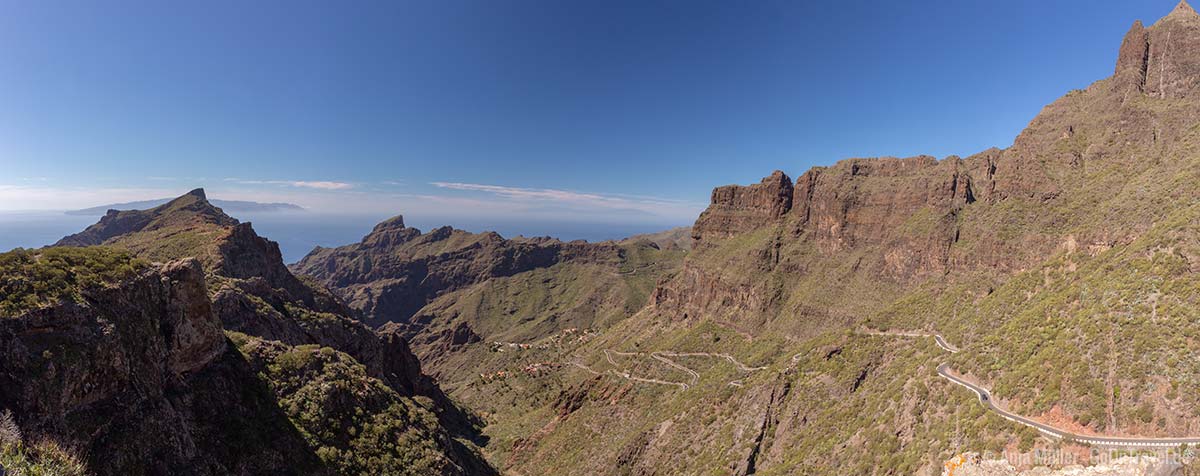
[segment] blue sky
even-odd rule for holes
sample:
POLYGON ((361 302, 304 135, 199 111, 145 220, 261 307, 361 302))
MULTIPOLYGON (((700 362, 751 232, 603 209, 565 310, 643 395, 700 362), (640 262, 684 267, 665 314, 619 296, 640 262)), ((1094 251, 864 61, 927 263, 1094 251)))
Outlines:
POLYGON ((690 223, 716 185, 753 182, 777 168, 792 174, 849 157, 970 154, 992 146, 1006 147, 1041 107, 1068 91, 1110 75, 1122 36, 1135 18, 1151 23, 1171 10, 1174 0, 856 1, 498 1, 208 2, 0 0, 0 210, 78 207, 167 196, 202 185, 219 198, 296 202, 314 209, 500 217, 513 220, 556 219, 690 223))

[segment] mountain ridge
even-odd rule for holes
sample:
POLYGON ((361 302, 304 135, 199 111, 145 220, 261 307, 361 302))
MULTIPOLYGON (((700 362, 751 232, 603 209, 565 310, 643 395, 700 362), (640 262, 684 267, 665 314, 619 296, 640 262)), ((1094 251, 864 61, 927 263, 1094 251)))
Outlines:
MULTIPOLYGON (((226 200, 213 199, 209 202, 222 210, 232 213, 265 213, 298 212, 306 211, 306 209, 298 205, 280 202, 267 203, 250 201, 226 200)), ((170 202, 174 198, 157 199, 118 203, 66 211, 65 214, 81 216, 104 215, 110 210, 140 210, 157 207, 170 202)))
POLYGON ((451 401, 424 372, 405 341, 392 332, 377 332, 357 322, 356 315, 328 290, 292 274, 284 264, 277 244, 257 235, 250 224, 239 222, 208 202, 203 189, 196 189, 163 205, 148 210, 112 211, 83 232, 63 238, 52 250, 67 247, 94 246, 126 250, 145 260, 156 261, 191 258, 203 266, 209 287, 204 298, 235 348, 285 405, 286 417, 297 427, 312 450, 319 453, 322 467, 337 472, 396 471, 399 464, 443 474, 494 474, 494 470, 465 442, 480 443, 474 418, 451 401), (412 447, 384 443, 363 438, 404 438, 412 440, 412 447), (412 420, 434 420, 433 424, 405 426, 412 420), (372 436, 357 433, 369 429, 379 433, 372 436), (365 395, 354 388, 374 389, 365 395))

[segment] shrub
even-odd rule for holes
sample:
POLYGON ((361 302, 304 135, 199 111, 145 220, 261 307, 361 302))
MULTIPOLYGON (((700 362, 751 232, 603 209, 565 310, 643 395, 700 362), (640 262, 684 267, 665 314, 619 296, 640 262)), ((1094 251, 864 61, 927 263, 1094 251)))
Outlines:
POLYGON ((11 476, 83 476, 87 474, 86 468, 77 456, 53 441, 45 439, 37 441, 30 445, 24 442, 22 436, 9 411, 5 410, 0 416, 0 464, 11 476))
POLYGON ((18 249, 5 253, 0 253, 0 315, 16 316, 28 311, 53 304, 62 299, 82 300, 81 290, 114 284, 130 277, 147 265, 144 261, 134 258, 126 252, 106 247, 59 247, 37 250, 18 249))

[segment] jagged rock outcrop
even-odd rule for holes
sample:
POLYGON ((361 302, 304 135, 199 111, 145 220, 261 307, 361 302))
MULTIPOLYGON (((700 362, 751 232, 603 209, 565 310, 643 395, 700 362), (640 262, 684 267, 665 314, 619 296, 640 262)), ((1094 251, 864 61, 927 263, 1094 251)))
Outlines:
POLYGON ((1194 52, 1200 45, 1200 16, 1184 0, 1171 13, 1146 29, 1140 20, 1135 22, 1127 34, 1121 46, 1114 78, 1114 85, 1118 91, 1144 93, 1155 98, 1181 98, 1193 94, 1200 83, 1200 58, 1196 58, 1194 52))
POLYGON ((53 438, 83 451, 90 469, 100 475, 151 474, 310 474, 323 472, 320 462, 237 351, 228 344, 209 302, 203 273, 197 260, 183 260, 147 270, 119 286, 81 289, 82 302, 69 301, 0 320, 0 407, 12 410, 25 433, 53 438))
POLYGON ((1149 51, 1149 33, 1141 21, 1137 19, 1126 34, 1119 51, 1118 59, 1114 75, 1114 86, 1121 92, 1132 92, 1141 93, 1145 91, 1145 84, 1148 73, 1149 51))
POLYGON ((100 244, 128 248, 142 256, 181 258, 193 252, 213 251, 205 257, 208 270, 221 285, 213 288, 214 308, 224 328, 292 345, 319 344, 342 350, 372 364, 367 366, 372 375, 392 384, 399 390, 432 389, 433 385, 425 381, 407 381, 407 377, 421 375, 415 359, 403 344, 387 343, 388 338, 382 337, 352 319, 352 312, 328 291, 301 281, 285 266, 277 243, 256 235, 250 223, 241 223, 207 202, 204 190, 197 189, 168 203, 150 210, 116 212, 108 214, 145 225, 138 227, 115 226, 116 221, 103 219, 83 232, 60 240, 59 245, 87 245, 100 244), (385 358, 378 354, 387 348, 398 354, 385 358), (412 368, 397 368, 407 361, 412 368), (174 241, 157 240, 163 236, 171 237, 174 241), (186 247, 175 246, 177 242, 188 243, 186 247))

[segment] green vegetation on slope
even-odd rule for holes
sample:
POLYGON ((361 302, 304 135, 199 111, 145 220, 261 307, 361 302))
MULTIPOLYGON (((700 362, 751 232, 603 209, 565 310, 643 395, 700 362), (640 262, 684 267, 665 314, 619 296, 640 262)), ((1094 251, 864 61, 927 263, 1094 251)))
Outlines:
POLYGON ((309 345, 291 347, 237 333, 229 333, 231 339, 255 366, 261 369, 260 374, 278 397, 279 404, 320 458, 338 474, 362 476, 384 474, 407 475, 443 474, 452 463, 445 457, 446 449, 438 447, 455 443, 439 428, 437 418, 431 409, 432 402, 423 397, 404 398, 378 380, 367 376, 365 367, 349 356, 332 348, 309 345))
POLYGON ((0 316, 16 316, 30 310, 54 304, 63 299, 78 301, 82 299, 80 292, 84 289, 115 284, 130 277, 147 265, 145 261, 134 258, 126 252, 105 247, 76 248, 70 247, 55 247, 38 250, 19 249, 0 254, 0 316))
POLYGON ((1189 422, 1200 417, 1200 369, 1190 356, 1200 351, 1200 333, 1194 324, 1200 317, 1200 274, 1196 273, 1200 255, 1200 207, 1194 206, 1177 211, 1129 244, 1102 251, 1064 250, 1038 267, 1019 274, 993 288, 989 280, 962 280, 951 286, 931 286, 914 293, 867 322, 869 326, 884 329, 938 329, 969 351, 954 357, 955 367, 984 379, 999 398, 1011 400, 1011 409, 1036 416, 1058 407, 1080 424, 1096 431, 1127 432, 1151 436, 1179 435, 1188 432, 1189 422))

